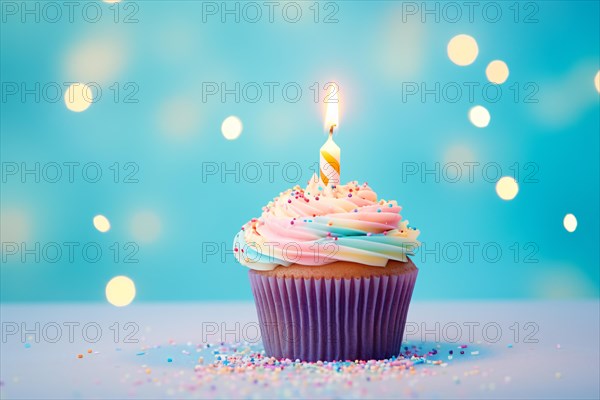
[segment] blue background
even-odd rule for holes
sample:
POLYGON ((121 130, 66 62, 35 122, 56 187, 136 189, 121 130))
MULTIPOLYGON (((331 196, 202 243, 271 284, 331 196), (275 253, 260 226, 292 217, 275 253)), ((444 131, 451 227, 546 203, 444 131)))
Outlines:
POLYGON ((4 254, 1 269, 1 301, 104 301, 105 283, 118 274, 135 280, 138 301, 251 299, 246 269, 236 263, 231 255, 210 255, 203 246, 211 242, 230 250, 233 236, 244 222, 260 214, 261 207, 281 191, 309 179, 326 136, 323 129, 323 102, 315 103, 310 86, 334 81, 340 86, 341 124, 335 139, 342 150, 342 180, 367 181, 382 198, 399 200, 405 217, 422 231, 421 239, 429 250, 439 245, 438 255, 421 253, 414 258, 421 271, 415 293, 416 299, 597 297, 599 292, 599 103, 593 80, 599 69, 599 2, 536 2, 529 8, 522 2, 517 23, 511 3, 498 2, 503 15, 498 23, 487 22, 478 8, 471 23, 466 15, 454 24, 442 15, 406 15, 400 2, 337 2, 337 23, 322 23, 324 16, 333 10, 321 2, 319 22, 314 23, 313 2, 299 2, 304 15, 298 24, 287 22, 277 10, 270 24, 265 13, 257 23, 203 14, 202 1, 143 1, 136 8, 98 3, 103 18, 92 24, 76 11, 73 23, 64 15, 57 23, 7 14, 3 4, 1 35, 1 78, 2 82, 1 155, 3 166, 55 162, 99 163, 104 174, 98 183, 85 182, 77 168, 73 184, 64 176, 57 184, 20 175, 3 177, 1 195, 2 243, 24 243, 29 247, 57 242, 98 243, 105 252, 98 263, 85 262, 79 249, 71 263, 64 254, 57 263, 4 254), (500 164, 503 176, 515 174, 509 167, 518 162, 520 192, 512 202, 499 199, 492 179, 483 179, 478 168, 473 182, 414 176, 403 179, 403 162, 431 168, 437 163, 466 161, 500 164), (74 82, 98 82, 103 96, 82 113, 69 112, 63 101, 6 95, 7 81, 33 88, 35 84, 74 82), (265 92, 257 103, 213 96, 203 101, 203 86, 207 82, 225 83, 229 87, 255 82, 297 82, 304 92, 298 102, 285 101, 279 88, 272 103, 265 92), (465 91, 458 102, 413 96, 403 101, 403 83, 428 84, 479 82, 472 102, 465 91), (494 59, 505 60, 511 72, 500 100, 492 103, 482 96, 486 65, 494 59), (450 39, 461 32, 475 37, 480 51, 475 63, 461 68, 450 61, 445 49, 450 39), (243 168, 248 163, 280 162, 271 182, 264 167, 257 183, 244 179, 243 168), (228 142, 220 132, 221 124, 228 115, 238 115, 245 127, 239 139, 228 142), (108 249, 116 241, 120 246, 133 241, 139 246, 138 263, 125 263, 123 249, 116 263, 108 249), (467 112, 475 104, 485 105, 492 117, 490 125, 482 130, 469 123, 467 112), (202 177, 208 162, 232 169, 240 162, 240 181, 234 175, 202 177), (449 252, 455 243, 466 253, 465 242, 479 242, 472 262, 465 253, 454 263, 449 252), (504 253, 497 263, 487 261, 480 250, 486 243, 497 243, 504 253), (99 213, 111 220, 112 230, 102 234, 93 227, 92 218, 99 213), (292 161, 303 167, 301 179, 282 176, 282 166, 292 161), (136 163, 138 183, 123 183, 126 162, 136 163), (568 233, 561 224, 566 213, 573 213, 579 222, 576 232, 568 233), (137 103, 124 103, 125 83, 135 83, 137 103), (524 85, 534 83, 538 103, 526 103, 524 85), (525 164, 534 162, 536 182, 524 182, 525 164), (120 162, 119 183, 114 183, 110 166, 120 162), (109 87, 117 83, 122 91, 116 102, 109 87), (516 84, 521 90, 518 102, 509 88, 516 84), (137 22, 123 23, 123 18, 133 12, 137 22), (524 257, 536 248, 532 264, 524 257), (513 243, 521 249, 515 261, 513 243), (121 11, 115 24, 114 10, 121 11), (532 13, 530 24, 523 20, 532 13))

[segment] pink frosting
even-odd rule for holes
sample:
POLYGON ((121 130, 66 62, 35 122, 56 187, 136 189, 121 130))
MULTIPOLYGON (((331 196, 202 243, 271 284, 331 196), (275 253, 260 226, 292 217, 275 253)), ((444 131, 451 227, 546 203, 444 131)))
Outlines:
POLYGON ((360 185, 355 181, 333 187, 320 187, 317 178, 313 177, 305 189, 297 186, 282 193, 263 208, 262 217, 249 221, 236 236, 234 242, 234 253, 241 263, 253 269, 270 270, 279 265, 288 265, 295 263, 305 265, 322 265, 337 261, 348 261, 377 266, 385 266, 388 260, 406 261, 406 256, 412 254, 412 250, 419 245, 417 238, 419 231, 408 226, 408 221, 403 220, 400 214, 401 208, 396 202, 378 199, 376 193, 365 183, 360 185))

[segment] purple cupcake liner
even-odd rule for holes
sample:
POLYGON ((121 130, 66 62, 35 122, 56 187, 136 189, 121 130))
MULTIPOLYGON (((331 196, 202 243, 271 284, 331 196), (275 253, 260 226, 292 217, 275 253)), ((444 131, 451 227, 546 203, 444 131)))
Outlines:
POLYGON ((356 360, 385 359, 399 354, 409 305, 418 272, 416 268, 398 275, 345 279, 279 278, 262 275, 253 271, 249 273, 252 288, 257 308, 262 339, 267 356, 306 361, 356 360))

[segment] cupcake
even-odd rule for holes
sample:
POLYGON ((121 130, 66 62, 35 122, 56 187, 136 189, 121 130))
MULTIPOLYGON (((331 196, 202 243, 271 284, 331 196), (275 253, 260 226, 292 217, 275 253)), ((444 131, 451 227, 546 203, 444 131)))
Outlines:
POLYGON ((409 305, 418 271, 409 257, 418 245, 419 230, 410 227, 407 220, 402 220, 397 202, 378 199, 376 194, 366 183, 350 182, 345 185, 322 187, 315 175, 304 190, 299 185, 282 193, 263 208, 262 216, 250 220, 234 238, 234 255, 241 264, 248 267, 252 291, 255 299, 261 332, 266 354, 273 357, 313 361, 385 359, 399 354, 409 305))

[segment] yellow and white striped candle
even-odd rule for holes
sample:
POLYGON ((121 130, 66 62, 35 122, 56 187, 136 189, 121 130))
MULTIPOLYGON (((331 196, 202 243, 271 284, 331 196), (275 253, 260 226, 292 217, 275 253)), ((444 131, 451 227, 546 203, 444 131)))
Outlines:
POLYGON ((333 140, 333 130, 335 125, 332 125, 330 129, 329 137, 325 144, 320 148, 320 176, 322 183, 326 186, 336 185, 340 184, 340 154, 341 152, 339 147, 333 140))
POLYGON ((340 149, 333 140, 333 130, 339 126, 339 101, 337 96, 337 92, 331 94, 327 106, 325 118, 325 129, 329 131, 329 136, 327 142, 320 148, 320 179, 324 186, 336 185, 340 184, 340 149))

